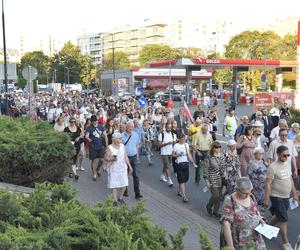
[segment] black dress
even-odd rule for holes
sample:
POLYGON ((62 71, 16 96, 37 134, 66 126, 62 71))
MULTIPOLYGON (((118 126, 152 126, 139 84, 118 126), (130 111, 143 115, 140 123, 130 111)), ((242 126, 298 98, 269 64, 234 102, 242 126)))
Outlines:
POLYGON ((80 136, 81 132, 81 131, 80 127, 76 126, 76 131, 74 132, 70 131, 69 127, 66 127, 64 130, 64 132, 67 132, 70 136, 71 141, 74 142, 74 146, 76 151, 76 155, 72 157, 73 162, 75 165, 77 161, 77 157, 79 153, 80 149, 80 144, 85 141, 84 140, 82 137, 79 141, 76 142, 75 140, 80 136))

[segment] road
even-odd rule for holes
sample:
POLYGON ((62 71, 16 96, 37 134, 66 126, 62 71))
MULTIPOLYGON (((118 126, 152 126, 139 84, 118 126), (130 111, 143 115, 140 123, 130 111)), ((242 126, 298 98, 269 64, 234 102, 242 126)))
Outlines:
MULTIPOLYGON (((139 167, 139 176, 142 183, 141 190, 146 199, 146 206, 149 211, 149 214, 154 223, 164 228, 170 233, 174 233, 179 229, 180 223, 189 225, 190 231, 186 237, 185 242, 186 249, 199 249, 197 230, 197 226, 203 227, 214 244, 217 249, 219 230, 219 225, 218 221, 208 216, 206 212, 205 206, 210 196, 209 192, 203 192, 204 183, 200 181, 200 187, 197 187, 194 182, 194 169, 190 168, 190 179, 186 186, 189 199, 189 203, 183 203, 177 195, 178 188, 176 184, 176 177, 172 174, 174 185, 172 188, 159 180, 162 170, 162 162, 159 154, 156 151, 153 160, 155 164, 150 167, 146 164, 146 159, 142 155, 139 167), (173 217, 178 215, 178 219, 173 217)), ((79 192, 77 196, 81 201, 90 204, 100 202, 109 195, 109 191, 106 187, 106 176, 102 177, 95 182, 91 181, 91 172, 89 166, 89 160, 85 160, 85 165, 86 171, 80 173, 80 178, 78 182, 74 182, 74 186, 79 192)), ((290 241, 292 245, 300 232, 300 210, 299 208, 289 212, 290 220, 288 227, 290 241)), ((270 240, 265 240, 268 249, 281 249, 281 241, 279 235, 276 239, 270 240)), ((252 111, 250 106, 244 105, 237 106, 237 114, 246 115, 250 115, 252 111)), ((219 130, 222 126, 225 112, 222 104, 220 104, 217 110, 220 121, 219 130)), ((132 181, 130 181, 130 195, 126 200, 130 205, 135 203, 132 187, 132 181)), ((196 108, 190 107, 192 113, 196 108)), ((219 137, 218 139, 225 141, 225 138, 219 137)))

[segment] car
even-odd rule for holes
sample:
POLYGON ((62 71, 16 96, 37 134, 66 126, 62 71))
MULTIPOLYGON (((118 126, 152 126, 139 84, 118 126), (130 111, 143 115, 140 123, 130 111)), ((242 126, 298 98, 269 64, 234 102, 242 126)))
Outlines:
POLYGON ((173 91, 172 94, 172 100, 175 101, 181 101, 182 95, 183 94, 179 91, 173 91))

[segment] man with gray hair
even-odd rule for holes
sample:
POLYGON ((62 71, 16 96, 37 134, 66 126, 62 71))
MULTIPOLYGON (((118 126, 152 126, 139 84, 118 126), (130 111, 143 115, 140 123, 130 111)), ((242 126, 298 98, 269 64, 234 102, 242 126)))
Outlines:
MULTIPOLYGON (((133 183, 134 185, 135 199, 139 199, 143 197, 140 192, 139 183, 139 178, 137 175, 137 163, 139 160, 139 146, 140 140, 138 135, 134 130, 134 123, 131 121, 129 121, 126 126, 126 131, 122 133, 122 142, 124 145, 132 168, 133 183)), ((124 196, 128 196, 127 188, 124 195, 124 196)))
POLYGON ((293 123, 291 126, 291 128, 288 133, 288 139, 293 141, 298 133, 299 133, 299 123, 293 123))
POLYGON ((287 121, 284 119, 280 119, 278 123, 278 126, 272 129, 270 136, 270 141, 272 141, 278 138, 279 138, 279 130, 282 128, 286 128, 287 130, 288 126, 287 121))
POLYGON ((198 187, 199 185, 201 172, 203 168, 204 159, 205 159, 211 146, 213 142, 213 140, 212 136, 209 132, 208 130, 209 126, 206 122, 201 125, 201 130, 196 134, 195 139, 192 144, 193 149, 196 153, 196 163, 198 167, 195 170, 195 182, 198 187))

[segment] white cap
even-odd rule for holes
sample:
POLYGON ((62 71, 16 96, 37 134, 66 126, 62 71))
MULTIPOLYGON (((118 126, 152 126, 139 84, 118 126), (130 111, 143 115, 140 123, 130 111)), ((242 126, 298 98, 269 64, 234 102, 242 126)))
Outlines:
POLYGON ((254 154, 258 153, 263 154, 265 153, 265 150, 261 147, 256 147, 253 152, 254 152, 254 154))

